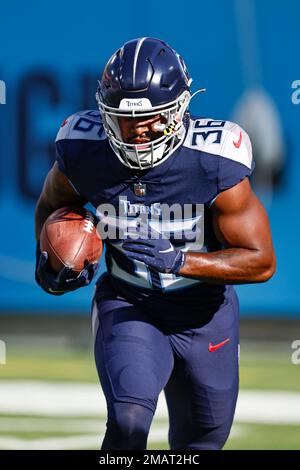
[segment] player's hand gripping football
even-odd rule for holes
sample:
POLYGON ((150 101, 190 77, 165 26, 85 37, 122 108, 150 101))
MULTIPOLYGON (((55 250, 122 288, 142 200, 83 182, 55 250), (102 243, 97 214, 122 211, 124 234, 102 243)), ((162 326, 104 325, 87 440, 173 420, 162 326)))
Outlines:
POLYGON ((166 238, 161 233, 156 231, 147 224, 142 224, 138 233, 133 237, 129 232, 128 236, 123 243, 123 248, 127 256, 136 260, 142 261, 154 270, 160 272, 177 274, 179 270, 184 264, 184 253, 180 250, 175 248, 170 241, 166 238))
POLYGON ((76 290, 81 287, 89 285, 97 271, 98 267, 98 263, 90 263, 80 272, 76 278, 70 276, 72 269, 68 267, 64 267, 58 274, 54 272, 49 265, 47 252, 41 252, 39 244, 37 242, 36 253, 36 260, 35 277, 36 281, 44 291, 53 295, 62 295, 68 292, 76 290))

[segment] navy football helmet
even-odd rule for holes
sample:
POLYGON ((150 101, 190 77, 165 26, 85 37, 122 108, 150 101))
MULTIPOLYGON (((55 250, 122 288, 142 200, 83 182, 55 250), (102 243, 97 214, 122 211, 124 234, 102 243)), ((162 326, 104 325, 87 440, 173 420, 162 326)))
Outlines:
POLYGON ((145 169, 153 167, 165 161, 176 149, 182 142, 185 135, 185 129, 183 123, 183 118, 191 98, 190 91, 190 78, 183 60, 169 45, 159 39, 149 38, 138 38, 130 41, 114 53, 105 67, 97 92, 96 97, 106 133, 110 144, 115 153, 122 163, 133 169, 145 169), (140 144, 126 143, 122 138, 118 118, 122 116, 136 118, 144 118, 148 119, 159 114, 162 120, 154 125, 159 137, 146 144, 140 144))

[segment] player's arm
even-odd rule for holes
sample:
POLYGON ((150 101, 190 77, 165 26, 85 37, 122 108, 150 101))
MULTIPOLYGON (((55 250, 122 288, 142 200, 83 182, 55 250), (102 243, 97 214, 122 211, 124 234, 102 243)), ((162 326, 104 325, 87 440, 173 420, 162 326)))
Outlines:
POLYGON ((43 187, 42 191, 37 203, 35 211, 35 236, 37 241, 39 240, 42 227, 49 215, 57 209, 66 205, 75 205, 84 206, 88 202, 76 192, 66 176, 59 170, 57 162, 55 163, 47 175, 43 187))
POLYGON ((241 183, 219 194, 212 207, 213 221, 216 236, 226 249, 208 253, 186 253, 184 264, 177 273, 183 276, 197 278, 211 283, 232 284, 253 283, 264 282, 271 278, 275 271, 275 256, 272 241, 268 218, 264 208, 252 190, 247 177, 241 183))
POLYGON ((53 272, 48 263, 48 256, 47 252, 41 252, 39 243, 40 233, 43 225, 48 216, 57 209, 66 205, 79 205, 83 206, 87 201, 78 194, 73 187, 66 176, 59 170, 56 162, 49 172, 45 180, 42 192, 37 203, 35 214, 35 234, 37 242, 36 253, 36 262, 35 277, 37 282, 42 288, 46 292, 53 295, 61 295, 89 284, 97 271, 98 264, 88 264, 75 279, 72 274, 70 278, 71 267, 64 267, 59 273, 53 272))

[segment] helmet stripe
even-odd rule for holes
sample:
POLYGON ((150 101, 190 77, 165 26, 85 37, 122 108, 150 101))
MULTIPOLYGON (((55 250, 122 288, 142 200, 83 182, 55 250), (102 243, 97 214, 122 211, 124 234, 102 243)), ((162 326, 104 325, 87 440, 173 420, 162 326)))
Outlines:
POLYGON ((135 53, 134 57, 133 66, 133 84, 135 87, 135 81, 136 69, 138 56, 143 42, 144 42, 144 40, 148 38, 144 37, 140 39, 139 39, 136 45, 135 53))

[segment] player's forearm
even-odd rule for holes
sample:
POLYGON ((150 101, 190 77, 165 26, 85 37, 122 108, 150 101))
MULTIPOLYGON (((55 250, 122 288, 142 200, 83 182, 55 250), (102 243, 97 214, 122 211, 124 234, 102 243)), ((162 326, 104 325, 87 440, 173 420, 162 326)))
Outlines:
POLYGON ((44 203, 41 197, 36 205, 35 214, 35 237, 37 241, 40 239, 40 234, 45 221, 55 209, 51 206, 44 203))
POLYGON ((64 174, 59 169, 57 163, 55 163, 49 172, 45 180, 42 191, 36 206, 35 215, 35 232, 36 240, 39 240, 41 231, 44 223, 46 220, 53 212, 61 207, 71 205, 84 206, 87 201, 76 192, 71 184, 64 174))
POLYGON ((187 253, 184 264, 178 273, 182 276, 200 279, 206 282, 218 284, 233 284, 254 283, 265 282, 274 274, 275 268, 275 261, 271 255, 267 255, 257 250, 241 248, 229 248, 221 251, 206 253, 187 253))

